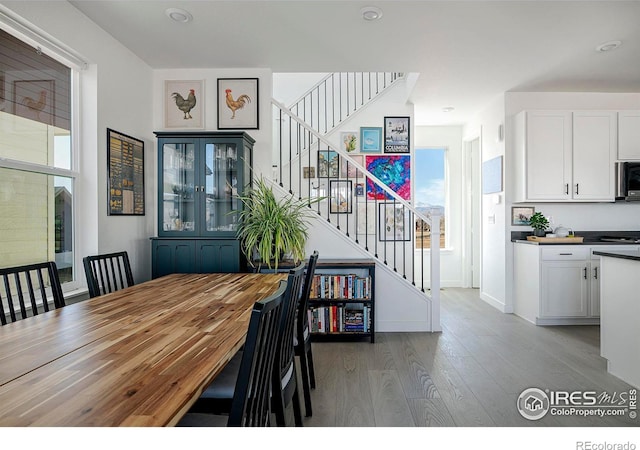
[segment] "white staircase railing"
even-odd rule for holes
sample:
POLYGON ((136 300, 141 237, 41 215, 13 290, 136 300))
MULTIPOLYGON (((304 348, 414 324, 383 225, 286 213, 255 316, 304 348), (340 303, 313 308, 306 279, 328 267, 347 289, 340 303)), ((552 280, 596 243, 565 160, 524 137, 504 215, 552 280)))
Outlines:
POLYGON ((291 104, 288 109, 312 129, 321 135, 325 135, 361 108, 366 105, 378 95, 404 76, 401 72, 338 72, 329 74, 317 83, 296 101, 291 104))
POLYGON ((431 308, 431 331, 440 331, 440 211, 436 207, 426 215, 420 212, 404 199, 345 151, 336 147, 284 105, 272 98, 273 116, 277 124, 274 130, 274 148, 277 153, 278 169, 274 176, 276 182, 289 193, 301 199, 319 197, 325 197, 323 201, 309 204, 328 224, 334 226, 350 239, 422 292, 428 289, 431 308), (430 227, 428 238, 426 238, 421 223, 419 237, 416 224, 420 219, 430 227), (430 246, 425 250, 424 240, 430 238, 430 246), (311 174, 306 172, 315 167, 319 173, 311 174), (429 273, 424 264, 429 257, 429 273))

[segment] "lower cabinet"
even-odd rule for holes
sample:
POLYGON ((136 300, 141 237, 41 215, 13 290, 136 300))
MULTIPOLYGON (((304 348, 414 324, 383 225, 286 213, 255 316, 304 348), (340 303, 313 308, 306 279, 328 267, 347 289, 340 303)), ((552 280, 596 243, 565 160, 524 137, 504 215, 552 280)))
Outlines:
POLYGON ((600 259, 592 251, 609 249, 622 250, 638 250, 639 246, 621 245, 613 247, 598 245, 536 245, 516 243, 514 247, 514 313, 537 325, 598 324, 600 315, 600 259))
POLYGON ((180 239, 152 238, 152 279, 173 273, 219 273, 226 272, 233 273, 240 272, 241 264, 240 248, 238 240, 224 239, 180 239))
POLYGON ((574 261, 543 261, 541 267, 541 277, 540 318, 560 318, 593 316, 589 310, 589 284, 587 279, 588 263, 586 259, 574 261))

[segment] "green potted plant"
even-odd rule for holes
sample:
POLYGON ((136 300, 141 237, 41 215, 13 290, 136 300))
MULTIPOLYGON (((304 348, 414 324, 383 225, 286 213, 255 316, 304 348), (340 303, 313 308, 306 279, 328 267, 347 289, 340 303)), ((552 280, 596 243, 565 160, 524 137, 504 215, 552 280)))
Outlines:
POLYGON ((529 218, 529 225, 533 228, 533 232, 534 236, 541 237, 545 237, 545 232, 549 226, 549 220, 540 212, 536 212, 529 218))
POLYGON ((305 246, 308 236, 307 230, 308 220, 314 215, 309 205, 322 199, 319 198, 311 199, 296 199, 292 196, 287 196, 279 200, 275 196, 271 187, 262 179, 257 179, 253 187, 237 198, 243 203, 244 208, 239 214, 238 238, 243 252, 251 266, 259 269, 264 264, 277 270, 278 264, 283 258, 288 253, 296 264, 305 258, 305 246))

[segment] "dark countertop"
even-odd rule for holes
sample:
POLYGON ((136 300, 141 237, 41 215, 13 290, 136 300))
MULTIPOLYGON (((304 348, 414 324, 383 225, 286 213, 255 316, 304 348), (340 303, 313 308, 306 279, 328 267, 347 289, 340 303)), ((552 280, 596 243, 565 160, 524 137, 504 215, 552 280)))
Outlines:
POLYGON ((611 257, 616 258, 627 259, 636 261, 640 261, 640 253, 638 252, 619 250, 621 251, 594 251, 593 254, 595 255, 611 257))
POLYGON ((535 245, 581 245, 598 246, 602 245, 606 246, 629 245, 640 245, 640 231, 575 231, 574 234, 577 237, 584 237, 583 242, 571 243, 573 242, 543 242, 529 241, 526 239, 527 235, 533 235, 530 231, 528 232, 511 232, 511 241, 517 243, 535 245), (632 239, 625 241, 602 241, 602 237, 623 237, 632 239), (637 238, 638 242, 633 241, 637 238))
POLYGON ((525 239, 512 239, 512 242, 517 243, 523 244, 538 245, 569 245, 573 246, 576 245, 601 246, 599 245, 606 246, 629 245, 640 245, 640 242, 605 242, 597 240, 588 240, 585 238, 583 242, 547 242, 529 241, 525 239))

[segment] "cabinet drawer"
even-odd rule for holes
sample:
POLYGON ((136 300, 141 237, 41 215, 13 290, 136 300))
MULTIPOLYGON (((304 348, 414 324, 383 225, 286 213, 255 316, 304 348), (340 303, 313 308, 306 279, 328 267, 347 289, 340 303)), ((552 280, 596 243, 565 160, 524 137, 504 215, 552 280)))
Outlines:
POLYGON ((542 260, 584 260, 589 259, 589 247, 578 246, 574 247, 556 247, 546 246, 541 249, 542 260))
POLYGON ((600 255, 594 255, 593 252, 596 251, 606 252, 627 251, 639 252, 639 247, 634 245, 626 245, 608 246, 604 246, 600 245, 598 246, 592 246, 590 254, 591 259, 599 260, 601 258, 600 255))

